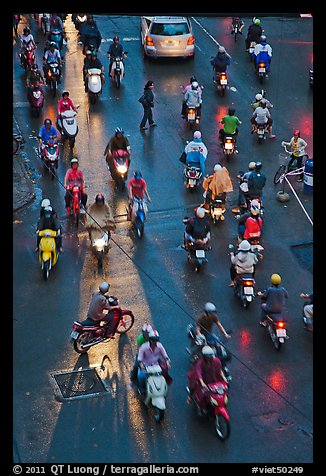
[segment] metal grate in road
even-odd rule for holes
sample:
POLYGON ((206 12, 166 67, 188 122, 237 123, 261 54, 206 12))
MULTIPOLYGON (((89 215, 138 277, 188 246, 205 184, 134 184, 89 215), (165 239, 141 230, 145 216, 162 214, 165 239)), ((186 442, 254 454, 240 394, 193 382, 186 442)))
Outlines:
POLYGON ((61 401, 71 400, 83 398, 94 397, 104 394, 108 392, 107 388, 97 372, 96 368, 85 369, 72 371, 66 371, 50 372, 50 381, 54 388, 57 398, 61 401))

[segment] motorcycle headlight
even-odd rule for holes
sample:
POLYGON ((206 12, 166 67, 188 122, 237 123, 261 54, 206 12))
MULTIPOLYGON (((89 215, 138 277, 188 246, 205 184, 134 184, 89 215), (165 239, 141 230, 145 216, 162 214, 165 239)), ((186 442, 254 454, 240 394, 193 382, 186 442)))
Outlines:
POLYGON ((211 404, 215 406, 218 406, 218 404, 217 400, 213 397, 211 395, 210 400, 211 404))
POLYGON ((39 91, 35 91, 34 90, 33 95, 36 99, 40 98, 41 94, 41 92, 39 91))
POLYGON ((123 174, 127 172, 127 167, 124 165, 118 165, 117 168, 118 172, 122 174, 123 174))
POLYGON ((104 248, 105 244, 105 240, 102 238, 100 238, 94 241, 94 245, 95 247, 101 249, 99 248, 104 248))

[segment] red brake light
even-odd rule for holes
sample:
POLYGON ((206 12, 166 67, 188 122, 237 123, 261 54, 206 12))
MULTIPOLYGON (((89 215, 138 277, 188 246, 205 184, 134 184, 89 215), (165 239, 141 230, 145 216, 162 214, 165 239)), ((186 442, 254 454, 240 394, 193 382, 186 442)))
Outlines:
POLYGON ((193 114, 195 111, 194 109, 189 109, 189 114, 193 114))
POLYGON ((280 321, 277 323, 278 327, 283 328, 285 325, 285 323, 281 321, 280 321))
POLYGON ((195 36, 190 36, 187 41, 187 45, 194 45, 195 40, 194 37, 195 36))
POLYGON ((262 63, 259 63, 259 67, 265 67, 265 63, 264 62, 260 62, 262 63))
POLYGON ((225 80, 226 79, 226 75, 222 75, 221 78, 223 80, 225 80))
POLYGON ((252 286, 253 284, 253 282, 251 281, 246 281, 243 283, 247 286, 252 286))
POLYGON ((154 46, 154 44, 153 40, 150 36, 146 36, 145 40, 146 46, 154 46))
POLYGON ((231 143, 233 141, 231 139, 227 139, 226 141, 227 143, 231 143))

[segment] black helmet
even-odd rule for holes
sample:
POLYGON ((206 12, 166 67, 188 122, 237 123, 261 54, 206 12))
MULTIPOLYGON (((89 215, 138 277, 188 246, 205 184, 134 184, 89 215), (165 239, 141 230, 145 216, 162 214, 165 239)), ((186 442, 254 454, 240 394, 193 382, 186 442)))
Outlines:
POLYGON ((51 119, 47 118, 44 120, 44 125, 50 124, 51 126, 52 124, 52 123, 51 119))
POLYGON ((26 35, 27 36, 30 32, 30 28, 29 27, 25 27, 23 31, 24 35, 26 35))
POLYGON ((258 161, 257 163, 256 161, 255 169, 256 171, 260 171, 262 167, 262 163, 258 161))
POLYGON ((193 74, 193 76, 191 76, 190 81, 190 83, 192 83, 198 80, 196 78, 193 74))
POLYGON ((235 114, 235 108, 234 107, 230 107, 228 111, 228 114, 231 116, 235 114))
POLYGON ((44 217, 47 219, 51 218, 53 214, 53 211, 51 206, 48 206, 44 208, 44 217))
POLYGON ((116 34, 113 38, 113 41, 117 41, 115 40, 119 41, 119 38, 116 34))
POLYGON ((142 175, 140 171, 135 171, 134 173, 134 177, 137 181, 138 180, 143 177, 142 176, 142 175))
POLYGON ((31 66, 32 71, 33 70, 37 70, 38 68, 38 67, 37 63, 33 63, 31 66))
POLYGON ((105 198, 104 200, 104 196, 101 194, 97 194, 95 200, 96 203, 100 203, 104 204, 105 198))
POLYGON ((63 91, 62 93, 62 97, 67 96, 69 97, 69 92, 67 91, 63 91))

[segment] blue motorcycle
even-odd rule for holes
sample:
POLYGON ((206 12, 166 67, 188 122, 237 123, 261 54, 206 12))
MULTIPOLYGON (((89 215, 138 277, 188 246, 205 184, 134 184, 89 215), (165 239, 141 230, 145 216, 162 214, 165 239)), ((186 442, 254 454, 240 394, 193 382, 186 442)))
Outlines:
POLYGON ((144 230, 144 225, 146 218, 146 212, 144 206, 144 200, 140 198, 136 197, 134 197, 132 206, 133 210, 132 215, 132 223, 136 233, 137 237, 140 238, 142 237, 144 230))

